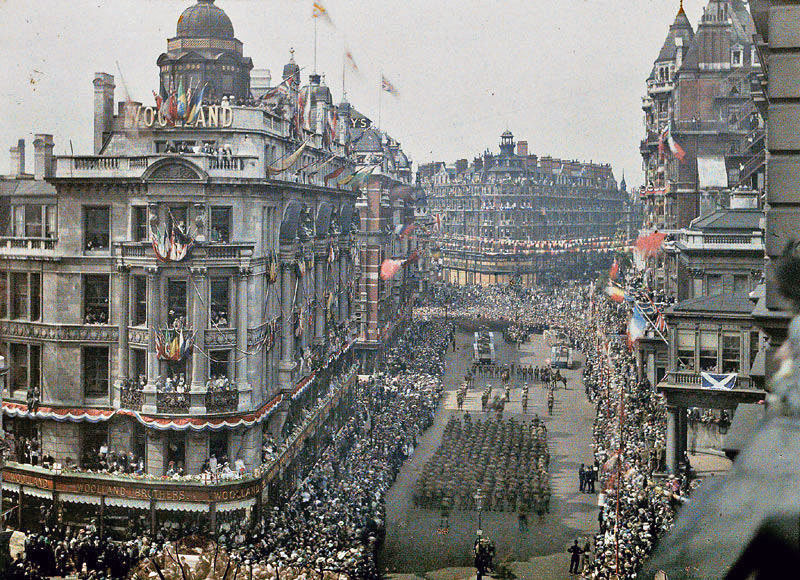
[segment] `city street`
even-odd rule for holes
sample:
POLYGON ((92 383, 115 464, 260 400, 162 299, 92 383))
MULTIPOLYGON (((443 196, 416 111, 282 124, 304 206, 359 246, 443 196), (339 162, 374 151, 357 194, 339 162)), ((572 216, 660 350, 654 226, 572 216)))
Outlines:
MULTIPOLYGON (((531 514, 529 532, 520 535, 516 512, 483 512, 482 521, 485 536, 495 541, 497 548, 496 562, 515 562, 511 567, 520 578, 567 578, 568 556, 565 549, 577 537, 582 542, 597 530, 596 495, 581 494, 578 490, 578 470, 581 463, 590 463, 592 458, 591 435, 594 413, 593 407, 586 399, 580 381, 580 369, 566 371, 569 390, 556 390, 553 417, 547 417, 546 394, 540 383, 531 384, 528 418, 537 412, 547 425, 551 457, 550 471, 553 490, 551 512, 540 522, 531 514)), ((449 415, 457 413, 456 392, 472 360, 472 334, 460 332, 457 337, 457 350, 448 352, 445 376, 446 394, 438 410, 434 426, 426 432, 412 458, 403 467, 387 498, 387 537, 381 560, 382 567, 393 573, 421 573, 439 570, 430 578, 468 578, 474 575, 471 551, 477 525, 477 511, 453 511, 450 517, 450 530, 445 534, 439 533, 439 512, 415 508, 412 501, 413 486, 424 464, 439 445, 449 415)), ((542 366, 550 354, 542 336, 537 335, 520 350, 503 342, 501 333, 496 332, 497 356, 502 363, 542 366)), ((476 386, 470 390, 463 411, 480 416, 480 396, 486 382, 493 384, 495 395, 502 390, 499 380, 476 379, 476 386)), ((520 384, 516 384, 506 407, 506 416, 522 417, 520 384)))

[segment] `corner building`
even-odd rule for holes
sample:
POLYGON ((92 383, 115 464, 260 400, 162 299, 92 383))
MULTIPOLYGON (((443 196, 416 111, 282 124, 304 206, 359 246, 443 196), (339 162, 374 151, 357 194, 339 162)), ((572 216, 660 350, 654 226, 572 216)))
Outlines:
POLYGON ((41 184, 33 197, 15 186, 4 189, 3 224, 8 233, 0 247, 0 350, 10 359, 11 373, 3 398, 6 431, 17 441, 36 441, 38 461, 9 461, 2 476, 6 499, 19 506, 19 525, 33 503, 51 500, 61 516, 65 506, 93 506, 89 513, 136 509, 154 527, 170 514, 193 512, 209 517, 212 526, 219 512, 256 509, 304 476, 295 459, 309 456, 344 417, 350 388, 356 379, 352 348, 357 332, 354 318, 360 274, 353 261, 359 220, 355 207, 357 192, 329 185, 324 176, 350 163, 345 153, 345 137, 322 125, 333 107, 330 94, 314 74, 310 86, 300 88, 299 69, 293 58, 284 70, 291 101, 303 89, 312 94, 304 125, 295 127, 293 111, 255 105, 248 96, 250 61, 243 56, 229 19, 211 0, 201 0, 183 13, 167 53, 159 58, 160 83, 187 87, 207 82, 207 97, 194 123, 169 123, 157 109, 133 102, 119 102, 116 113, 114 76, 98 72, 95 79, 94 155, 54 157, 51 136, 37 136, 36 165, 41 184), (98 472, 97 457, 104 452, 122 455, 144 467, 136 476, 98 472), (208 475, 209 459, 227 460, 235 474, 227 478, 208 475), (182 470, 186 478, 163 477, 182 470))

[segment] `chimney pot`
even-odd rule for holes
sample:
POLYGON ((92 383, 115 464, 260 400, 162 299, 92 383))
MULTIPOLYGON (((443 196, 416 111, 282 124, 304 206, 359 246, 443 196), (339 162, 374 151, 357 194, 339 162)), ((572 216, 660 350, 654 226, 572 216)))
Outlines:
POLYGON ((11 162, 11 174, 16 177, 23 175, 25 172, 25 143, 24 139, 19 139, 17 145, 9 149, 11 162))
POLYGON ((34 141, 34 161, 35 165, 34 172, 34 178, 37 180, 42 180, 53 177, 55 164, 53 154, 54 143, 52 134, 36 134, 34 141))

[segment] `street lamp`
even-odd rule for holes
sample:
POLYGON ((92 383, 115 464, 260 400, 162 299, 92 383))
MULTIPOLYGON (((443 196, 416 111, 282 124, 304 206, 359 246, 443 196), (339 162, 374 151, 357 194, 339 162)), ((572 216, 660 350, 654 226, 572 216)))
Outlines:
POLYGON ((474 497, 478 514, 478 522, 477 535, 480 536, 482 535, 482 514, 483 500, 486 498, 482 491, 481 487, 478 487, 474 497))

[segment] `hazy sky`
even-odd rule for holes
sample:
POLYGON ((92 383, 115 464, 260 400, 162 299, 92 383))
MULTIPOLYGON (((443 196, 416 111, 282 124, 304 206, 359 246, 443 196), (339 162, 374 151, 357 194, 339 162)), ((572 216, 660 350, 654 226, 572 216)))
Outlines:
MULTIPOLYGON (((629 185, 642 183, 638 147, 642 132, 641 100, 645 80, 677 11, 679 0, 436 0, 321 0, 333 18, 334 28, 319 22, 318 71, 325 74, 337 102, 341 97, 342 48, 348 44, 361 71, 360 77, 347 76, 348 100, 368 115, 377 118, 379 77, 381 69, 400 91, 398 98, 383 94, 382 124, 404 147, 415 162, 472 157, 487 148, 496 151, 500 133, 509 127, 517 139, 527 139, 533 153, 612 163, 618 179, 624 169, 629 185)), ((117 68, 118 61, 132 98, 151 103, 151 89, 158 89, 156 59, 166 48, 166 38, 174 36, 178 16, 193 0, 0 0, 0 54, 4 60, 0 73, 0 174, 8 168, 8 148, 23 136, 28 142, 28 172, 33 172, 32 137, 36 132, 54 133, 57 155, 68 151, 71 138, 75 152, 92 154, 93 74, 97 70, 117 75, 117 101, 125 99, 117 68)), ((312 0, 216 0, 232 20, 236 34, 257 68, 268 68, 277 79, 294 46, 298 63, 312 73, 313 53, 312 0)), ((705 0, 685 0, 686 11, 695 25, 705 0)))

